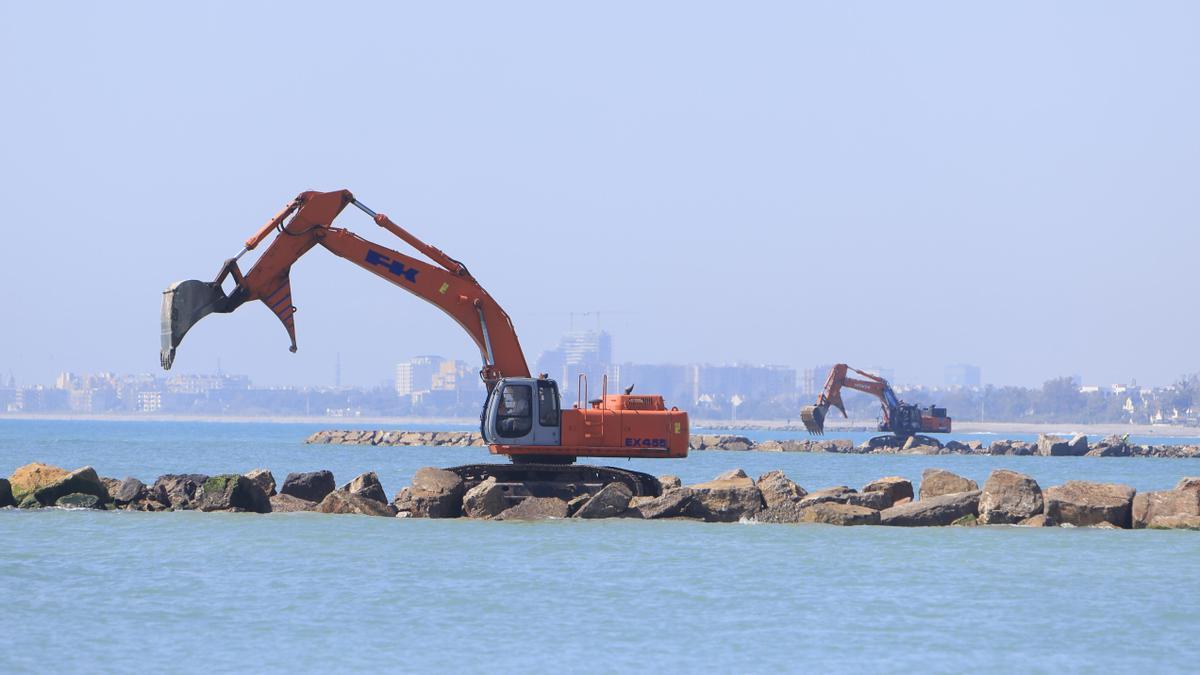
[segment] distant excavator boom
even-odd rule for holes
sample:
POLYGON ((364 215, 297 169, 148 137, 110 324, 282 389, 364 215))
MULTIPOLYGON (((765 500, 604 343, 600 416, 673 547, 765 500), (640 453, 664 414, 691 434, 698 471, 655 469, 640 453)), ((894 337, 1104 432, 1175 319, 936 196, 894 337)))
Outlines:
POLYGON ((829 407, 837 408, 846 418, 847 414, 841 394, 843 388, 867 393, 879 399, 882 413, 878 431, 890 432, 898 436, 910 436, 921 433, 949 433, 951 429, 951 419, 947 417, 945 409, 934 406, 925 409, 900 401, 885 378, 842 364, 837 364, 832 369, 815 405, 802 407, 801 418, 807 431, 812 434, 819 435, 824 433, 824 423, 829 407), (865 379, 857 379, 848 376, 851 371, 865 379))

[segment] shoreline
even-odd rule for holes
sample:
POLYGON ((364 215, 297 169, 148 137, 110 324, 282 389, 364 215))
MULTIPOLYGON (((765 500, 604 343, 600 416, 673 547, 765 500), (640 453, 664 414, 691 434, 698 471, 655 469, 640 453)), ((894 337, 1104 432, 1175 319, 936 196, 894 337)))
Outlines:
MULTIPOLYGON (((468 417, 400 417, 378 416, 365 417, 254 415, 172 415, 32 413, 0 413, 0 420, 47 421, 243 423, 402 426, 436 427, 449 425, 475 427, 479 419, 468 417)), ((1093 436, 1124 435, 1200 438, 1200 426, 1093 423, 1003 422, 962 422, 955 424, 955 433, 964 434, 1071 434, 1078 433, 1093 436)), ((737 431, 804 431, 796 422, 777 420, 696 420, 691 423, 694 430, 737 431)), ((873 426, 858 423, 828 424, 827 432, 873 432, 873 426)))

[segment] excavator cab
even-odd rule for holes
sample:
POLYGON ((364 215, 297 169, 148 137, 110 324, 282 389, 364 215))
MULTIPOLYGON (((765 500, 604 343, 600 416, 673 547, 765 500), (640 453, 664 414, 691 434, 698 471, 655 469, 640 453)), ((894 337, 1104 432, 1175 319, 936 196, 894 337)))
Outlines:
POLYGON ((561 401, 557 383, 547 378, 510 377, 500 379, 491 390, 486 400, 482 420, 482 435, 489 445, 561 446, 561 401))

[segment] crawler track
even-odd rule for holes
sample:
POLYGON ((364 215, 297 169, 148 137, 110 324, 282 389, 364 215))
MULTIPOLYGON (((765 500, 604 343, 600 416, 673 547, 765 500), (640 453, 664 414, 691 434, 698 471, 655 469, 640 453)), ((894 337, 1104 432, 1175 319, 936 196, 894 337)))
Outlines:
POLYGON ((474 464, 446 468, 463 478, 467 490, 492 476, 505 490, 510 501, 518 501, 528 496, 547 497, 558 497, 567 500, 584 493, 593 494, 609 483, 617 482, 625 484, 635 496, 660 496, 661 487, 656 477, 645 473, 612 467, 605 467, 573 464, 517 463, 511 464, 474 464))

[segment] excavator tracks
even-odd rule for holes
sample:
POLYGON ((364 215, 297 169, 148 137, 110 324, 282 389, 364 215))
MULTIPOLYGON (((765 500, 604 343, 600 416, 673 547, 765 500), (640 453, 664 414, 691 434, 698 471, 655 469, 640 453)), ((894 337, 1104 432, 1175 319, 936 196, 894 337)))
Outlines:
POLYGON ((514 503, 531 496, 542 497, 557 497, 568 501, 581 494, 594 494, 609 483, 617 482, 625 484, 635 496, 660 496, 661 487, 656 477, 645 473, 617 468, 572 464, 532 463, 515 463, 511 464, 478 464, 450 467, 446 469, 460 476, 468 490, 492 476, 505 491, 507 499, 514 503))

